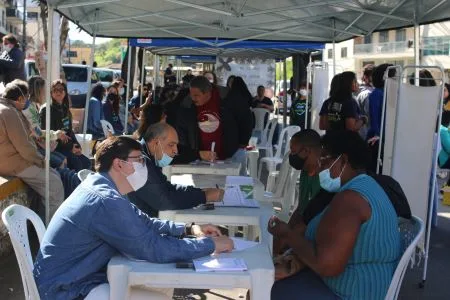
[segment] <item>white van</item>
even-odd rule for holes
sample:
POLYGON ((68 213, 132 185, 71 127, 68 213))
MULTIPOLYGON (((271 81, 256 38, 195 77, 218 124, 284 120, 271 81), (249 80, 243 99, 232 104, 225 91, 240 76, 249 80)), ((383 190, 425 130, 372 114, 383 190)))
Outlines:
POLYGON ((114 71, 113 69, 103 68, 94 68, 94 73, 95 71, 98 80, 102 83, 103 87, 107 88, 111 85, 113 80, 114 80, 114 71))
POLYGON ((98 81, 97 77, 95 72, 92 73, 91 83, 87 82, 88 76, 88 71, 92 71, 90 66, 79 64, 63 64, 62 66, 64 71, 65 77, 67 83, 68 93, 69 93, 73 108, 84 108, 86 101, 86 96, 89 88, 98 81))

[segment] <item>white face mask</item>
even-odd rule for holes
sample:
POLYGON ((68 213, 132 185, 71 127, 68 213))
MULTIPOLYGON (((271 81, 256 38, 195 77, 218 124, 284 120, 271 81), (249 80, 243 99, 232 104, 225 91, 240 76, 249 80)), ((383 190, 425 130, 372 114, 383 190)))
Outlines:
POLYGON ((119 91, 119 95, 123 95, 124 93, 124 88, 120 88, 119 91))
MULTIPOLYGON (((145 163, 143 164, 142 164, 138 162, 132 162, 135 172, 130 175, 126 176, 126 178, 129 183, 135 192, 144 186, 147 180, 148 174, 147 168, 145 163)), ((127 162, 125 163, 129 163, 131 162, 127 162)))
POLYGON ((300 89, 300 92, 299 90, 300 95, 306 97, 308 93, 306 89, 300 89))
POLYGON ((9 45, 4 45, 3 47, 4 51, 8 52, 9 53, 12 49, 14 46, 11 44, 7 44, 9 45))

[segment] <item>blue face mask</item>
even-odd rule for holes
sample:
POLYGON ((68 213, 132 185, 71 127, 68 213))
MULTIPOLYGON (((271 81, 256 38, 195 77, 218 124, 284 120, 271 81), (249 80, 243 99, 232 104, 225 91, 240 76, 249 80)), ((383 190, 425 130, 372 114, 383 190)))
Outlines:
POLYGON ((341 185, 341 180, 340 176, 341 176, 344 170, 346 165, 344 165, 344 167, 341 172, 339 176, 335 178, 332 178, 331 175, 330 170, 339 159, 342 156, 339 156, 333 163, 329 168, 324 170, 319 173, 320 186, 325 190, 329 192, 334 193, 338 191, 340 189, 341 185))
POLYGON ((162 158, 159 160, 158 161, 155 157, 156 165, 162 168, 170 165, 173 159, 173 158, 168 155, 165 153, 164 152, 160 143, 159 144, 162 154, 162 158))
POLYGON ((30 106, 31 102, 28 98, 23 109, 24 110, 25 110, 30 106))

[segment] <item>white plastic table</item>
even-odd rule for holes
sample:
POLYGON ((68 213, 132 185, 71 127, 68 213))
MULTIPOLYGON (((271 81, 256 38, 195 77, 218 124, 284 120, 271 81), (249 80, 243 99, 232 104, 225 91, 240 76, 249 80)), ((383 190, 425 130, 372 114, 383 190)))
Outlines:
POLYGON ((240 167, 240 163, 228 162, 226 161, 222 163, 215 163, 211 164, 203 162, 199 162, 195 164, 180 164, 168 166, 163 168, 163 172, 169 179, 172 174, 193 174, 216 175, 239 175, 240 167))
POLYGON ((120 256, 113 257, 108 264, 107 272, 108 280, 110 287, 110 300, 121 300, 128 299, 128 292, 130 287, 140 285, 157 288, 181 288, 204 289, 222 289, 243 288, 250 289, 251 299, 262 300, 269 300, 271 288, 274 282, 274 268, 271 256, 268 248, 263 245, 259 245, 240 252, 224 253, 219 255, 219 257, 228 257, 243 258, 247 264, 248 270, 240 272, 196 272, 190 269, 177 269, 174 263, 168 264, 158 264, 141 261, 136 261, 120 256))

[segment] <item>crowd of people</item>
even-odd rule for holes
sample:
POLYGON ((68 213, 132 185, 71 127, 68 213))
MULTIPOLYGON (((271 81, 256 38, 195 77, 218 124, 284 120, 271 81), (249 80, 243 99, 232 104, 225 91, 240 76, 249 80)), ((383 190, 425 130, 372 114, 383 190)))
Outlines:
MULTIPOLYGON (((136 96, 129 100, 129 116, 124 114, 123 80, 114 81, 106 90, 100 83, 93 85, 89 104, 87 130, 94 138, 101 141, 95 149, 94 173, 80 183, 76 172, 92 167, 73 131, 69 97, 65 81, 56 80, 50 84, 51 105, 48 109, 45 104, 46 81, 37 75, 26 81, 17 78, 8 83, 0 101, 0 156, 9 163, 0 165, 0 175, 19 177, 43 198, 45 187, 44 165, 46 114, 50 112, 50 212, 52 217, 40 246, 33 272, 41 299, 108 299, 109 289, 105 267, 110 259, 119 253, 157 263, 184 261, 233 249, 233 241, 213 225, 182 224, 158 219, 158 211, 184 209, 223 200, 224 190, 219 188, 204 189, 173 185, 162 172, 162 168, 171 164, 197 161, 229 160, 241 163, 241 174, 246 175, 246 151, 253 127, 252 108, 263 108, 274 112, 273 100, 265 97, 265 86, 259 86, 254 97, 240 76, 230 76, 225 86, 220 86, 214 73, 209 71, 198 77, 188 72, 180 85, 174 84, 174 75, 170 64, 164 75, 165 87, 154 91, 152 85, 142 83, 136 96), (114 127, 114 134, 105 134, 100 120, 106 120, 114 127)), ((306 299, 384 299, 401 253, 398 217, 411 219, 411 212, 406 197, 398 183, 389 176, 375 175, 372 156, 380 137, 384 80, 383 76, 389 65, 365 67, 362 87, 358 86, 355 72, 344 72, 335 76, 331 83, 330 96, 324 103, 320 112, 320 129, 327 131, 322 138, 315 130, 305 129, 307 87, 303 83, 291 109, 291 123, 303 128, 290 141, 289 164, 301 172, 298 206, 287 223, 275 217, 270 220, 267 229, 274 237, 274 257, 276 281, 272 289, 271 299, 292 299, 293 295, 301 295, 306 299)), ((130 298, 171 299, 173 289, 144 289, 132 288, 130 298)), ((440 132, 450 141, 448 110, 444 110, 440 132)), ((450 145, 439 158, 440 165, 450 166, 450 145)))

